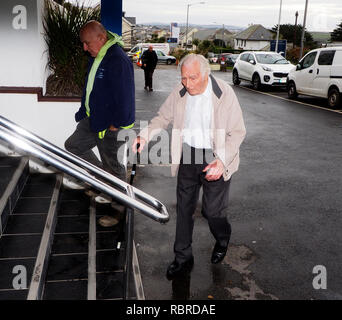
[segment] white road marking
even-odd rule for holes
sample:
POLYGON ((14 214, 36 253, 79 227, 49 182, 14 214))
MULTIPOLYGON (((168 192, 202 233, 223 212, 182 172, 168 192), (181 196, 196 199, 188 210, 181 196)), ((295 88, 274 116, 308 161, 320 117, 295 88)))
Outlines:
MULTIPOLYGON (((314 105, 298 101, 289 99, 287 98, 277 96, 269 93, 257 91, 253 89, 242 86, 239 86, 239 88, 242 88, 251 91, 261 94, 273 97, 287 101, 303 105, 308 106, 315 108, 324 110, 335 113, 342 114, 342 111, 337 110, 333 110, 328 108, 321 107, 314 105)), ((227 82, 231 85, 234 86, 234 84, 230 82, 227 82)))

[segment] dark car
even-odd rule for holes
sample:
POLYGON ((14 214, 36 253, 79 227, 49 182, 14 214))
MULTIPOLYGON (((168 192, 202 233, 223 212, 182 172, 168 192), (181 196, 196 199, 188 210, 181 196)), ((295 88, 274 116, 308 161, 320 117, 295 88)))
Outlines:
POLYGON ((222 65, 229 66, 234 66, 236 60, 239 55, 240 54, 225 53, 223 53, 219 55, 218 60, 217 62, 222 65))
POLYGON ((226 64, 228 66, 234 66, 235 63, 237 58, 240 55, 238 54, 232 54, 228 56, 227 55, 226 64))

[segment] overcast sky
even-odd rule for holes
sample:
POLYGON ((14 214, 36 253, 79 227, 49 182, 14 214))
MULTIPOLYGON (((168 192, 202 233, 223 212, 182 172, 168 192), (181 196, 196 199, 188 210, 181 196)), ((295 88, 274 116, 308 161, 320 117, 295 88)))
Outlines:
MULTIPOLYGON (((189 24, 204 24, 233 25, 241 27, 246 27, 250 24, 261 24, 267 27, 272 27, 278 23, 280 0, 203 0, 206 4, 198 4, 201 0, 128 0, 123 0, 123 11, 126 11, 126 15, 136 17, 137 23, 154 22, 162 22, 166 23, 175 22, 182 23, 186 22, 187 4, 196 4, 190 7, 189 14, 189 24)), ((331 32, 338 24, 342 22, 342 0, 309 0, 307 23, 307 29, 310 31, 320 31, 331 32)), ((295 12, 299 11, 298 23, 303 24, 305 0, 283 0, 281 24, 290 23, 294 24, 295 20, 295 12)), ((84 0, 87 2, 98 3, 100 0, 84 0)))

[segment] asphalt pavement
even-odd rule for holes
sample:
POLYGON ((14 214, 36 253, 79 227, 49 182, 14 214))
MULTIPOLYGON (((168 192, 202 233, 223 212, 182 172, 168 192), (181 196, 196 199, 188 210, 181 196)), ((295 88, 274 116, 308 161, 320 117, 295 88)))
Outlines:
MULTIPOLYGON (((342 114, 316 107, 325 108, 324 101, 304 98, 299 103, 287 100, 282 90, 256 92, 247 84, 234 88, 241 105, 248 134, 240 149, 241 161, 239 170, 232 178, 229 207, 227 215, 232 227, 232 235, 227 256, 220 265, 211 265, 210 257, 214 241, 207 224, 200 212, 201 204, 200 199, 195 214, 193 245, 195 264, 191 276, 169 282, 165 277, 166 269, 173 259, 173 244, 175 232, 176 208, 176 179, 171 177, 169 165, 142 165, 138 167, 135 185, 161 200, 169 209, 170 221, 163 225, 137 213, 135 217, 135 239, 146 299, 193 299, 216 300, 245 299, 342 299, 342 278, 339 273, 342 262, 342 214, 342 114), (326 289, 324 289, 324 271, 326 271, 326 289), (323 289, 314 289, 318 282, 323 289)), ((150 121, 176 84, 181 80, 176 66, 158 66, 154 74, 154 92, 144 92, 143 73, 141 69, 135 69, 137 130, 139 130, 139 120, 150 121)), ((231 83, 231 73, 213 72, 214 76, 231 83)))

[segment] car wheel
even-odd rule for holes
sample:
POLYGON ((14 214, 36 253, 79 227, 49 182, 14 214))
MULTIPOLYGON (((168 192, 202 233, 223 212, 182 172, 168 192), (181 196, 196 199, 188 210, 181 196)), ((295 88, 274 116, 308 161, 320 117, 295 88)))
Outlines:
POLYGON ((297 94, 295 83, 291 81, 288 85, 288 95, 289 99, 296 99, 298 96, 298 92, 297 94))
POLYGON ((338 89, 337 88, 333 88, 329 90, 328 97, 328 101, 329 107, 334 109, 339 107, 340 101, 340 93, 338 89))
POLYGON ((239 78, 238 72, 235 70, 233 72, 233 84, 235 85, 239 85, 241 82, 239 78))
POLYGON ((167 59, 166 62, 167 65, 170 65, 172 63, 171 59, 167 59))
POLYGON ((253 77, 252 82, 254 91, 255 90, 260 90, 261 88, 261 83, 260 76, 257 74, 256 73, 253 77))

